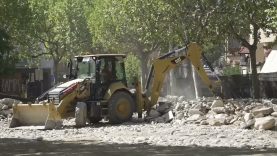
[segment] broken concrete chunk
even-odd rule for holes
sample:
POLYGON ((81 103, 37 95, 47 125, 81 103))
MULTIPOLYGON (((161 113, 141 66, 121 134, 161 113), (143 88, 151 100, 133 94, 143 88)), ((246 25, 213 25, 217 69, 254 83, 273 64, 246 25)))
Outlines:
POLYGON ((275 124, 275 119, 273 117, 269 116, 268 117, 258 118, 256 118, 256 122, 255 123, 254 128, 260 130, 268 130, 274 128, 275 124))
POLYGON ((272 115, 270 116, 277 117, 277 112, 274 112, 270 114, 272 115))
POLYGON ((4 105, 2 108, 2 110, 6 110, 9 109, 8 105, 4 105))
POLYGON ((180 112, 178 112, 175 118, 178 120, 180 120, 184 118, 184 113, 180 112))
POLYGON ((199 114, 200 115, 204 115, 204 113, 197 109, 190 109, 188 113, 189 113, 189 115, 199 114))
POLYGON ((199 123, 202 125, 208 125, 209 123, 208 124, 207 120, 203 120, 199 123))
POLYGON ((203 118, 204 117, 199 114, 195 114, 193 115, 188 118, 187 117, 187 121, 195 121, 203 119, 203 118))
POLYGON ((14 104, 16 104, 23 103, 21 101, 9 98, 3 98, 5 99, 1 99, 0 102, 2 104, 6 105, 10 108, 12 108, 13 103, 14 104))
POLYGON ((254 118, 259 118, 264 117, 263 113, 259 113, 255 115, 254 114, 254 118))
POLYGON ((149 117, 156 118, 160 116, 161 114, 156 110, 151 109, 149 113, 149 117))
POLYGON ((246 113, 244 116, 244 121, 246 122, 252 119, 253 119, 253 115, 250 113, 246 113))
POLYGON ((164 120, 165 123, 167 123, 173 120, 174 116, 172 111, 170 111, 168 112, 162 116, 164 120))
POLYGON ((224 107, 224 105, 223 101, 218 99, 219 100, 214 100, 212 104, 211 108, 220 107, 224 107))
POLYGON ((162 114, 166 113, 166 111, 167 113, 170 107, 170 103, 162 103, 161 105, 161 102, 157 108, 157 111, 161 113, 162 114))
POLYGON ((274 103, 273 108, 274 112, 277 112, 277 105, 275 104, 274 103))
POLYGON ((225 108, 223 107, 215 107, 211 109, 213 110, 212 111, 218 114, 225 113, 225 108))
POLYGON ((177 102, 176 107, 175 105, 175 110, 179 111, 183 109, 183 106, 181 102, 177 102))
POLYGON ((273 112, 273 108, 271 107, 267 107, 263 108, 252 110, 253 115, 256 116, 258 114, 262 113, 264 116, 269 115, 273 112))
POLYGON ((242 123, 241 126, 242 129, 250 129, 255 123, 255 119, 251 119, 249 120, 245 123, 242 123))
POLYGON ((226 124, 224 123, 225 121, 224 120, 216 119, 208 119, 208 121, 209 125, 216 126, 220 126, 226 124))

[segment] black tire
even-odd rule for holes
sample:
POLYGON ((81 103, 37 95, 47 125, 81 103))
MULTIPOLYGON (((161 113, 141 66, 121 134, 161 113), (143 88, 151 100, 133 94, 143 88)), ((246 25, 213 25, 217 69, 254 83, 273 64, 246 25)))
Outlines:
POLYGON ((89 107, 90 112, 89 115, 89 122, 92 123, 97 123, 102 120, 101 113, 101 107, 96 105, 95 102, 94 104, 90 104, 89 107))
POLYGON ((75 121, 76 127, 84 127, 86 125, 87 115, 87 107, 86 103, 82 102, 77 102, 77 104, 75 110, 75 121))
POLYGON ((115 124, 124 123, 122 122, 130 121, 131 117, 132 117, 135 105, 135 103, 132 97, 128 92, 124 91, 118 91, 112 95, 109 101, 108 107, 109 111, 109 122, 115 124))

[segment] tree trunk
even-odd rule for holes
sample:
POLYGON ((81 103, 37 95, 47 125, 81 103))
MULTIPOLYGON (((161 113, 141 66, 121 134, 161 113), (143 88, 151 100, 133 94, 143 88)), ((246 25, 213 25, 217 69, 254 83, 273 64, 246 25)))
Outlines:
POLYGON ((251 63, 251 72, 252 70, 251 78, 252 82, 251 93, 252 98, 256 98, 254 99, 260 98, 260 89, 259 82, 257 74, 256 59, 256 52, 257 46, 253 45, 249 48, 250 53, 251 63))
POLYGON ((141 73, 142 71, 141 75, 142 81, 141 79, 142 83, 143 88, 144 87, 146 83, 147 75, 148 77, 148 72, 149 72, 147 64, 148 64, 149 56, 149 55, 144 52, 142 52, 141 55, 140 59, 141 63, 141 73))

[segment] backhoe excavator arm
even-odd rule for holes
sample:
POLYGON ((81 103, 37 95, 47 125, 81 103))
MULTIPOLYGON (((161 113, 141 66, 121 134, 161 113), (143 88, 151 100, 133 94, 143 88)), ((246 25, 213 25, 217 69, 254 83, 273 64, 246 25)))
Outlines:
POLYGON ((160 95, 161 90, 163 86, 165 77, 171 69, 173 69, 182 63, 183 63, 184 60, 188 59, 194 67, 203 81, 214 94, 215 92, 214 87, 212 83, 207 75, 205 69, 204 71, 203 65, 201 61, 202 55, 202 50, 200 46, 195 43, 190 43, 187 48, 183 48, 170 52, 159 58, 153 61, 151 69, 148 76, 147 83, 145 89, 145 93, 141 95, 141 89, 139 85, 137 85, 137 96, 138 110, 138 114, 139 114, 144 110, 150 111, 148 110, 150 110, 152 106, 156 105, 157 102, 160 95), (171 55, 184 51, 186 53, 180 56, 170 57, 171 55))

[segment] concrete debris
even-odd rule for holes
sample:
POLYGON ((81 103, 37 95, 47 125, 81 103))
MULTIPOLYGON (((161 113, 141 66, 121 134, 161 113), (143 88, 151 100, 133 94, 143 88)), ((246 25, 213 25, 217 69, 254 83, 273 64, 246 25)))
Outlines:
POLYGON ((14 104, 16 104, 23 103, 21 101, 9 98, 4 98, 0 100, 0 104, 6 105, 10 108, 12 108, 13 103, 14 104))
POLYGON ((188 113, 190 115, 194 115, 199 114, 200 115, 204 115, 204 113, 197 109, 190 109, 188 113))
POLYGON ((224 104, 222 100, 214 100, 212 104, 211 108, 220 107, 224 107, 224 104))
POLYGON ((3 117, 6 118, 10 115, 12 114, 12 108, 13 104, 17 104, 22 103, 21 101, 9 98, 3 98, 5 99, 0 99, 0 114, 2 119, 3 117))
POLYGON ((277 117, 277 105, 272 102, 274 100, 266 99, 261 100, 249 99, 229 99, 223 100, 212 97, 205 97, 193 100, 188 100, 183 97, 171 96, 162 97, 165 102, 160 103, 150 114, 151 122, 161 123, 170 122, 163 117, 167 112, 172 111, 172 114, 174 114, 174 118, 170 119, 171 123, 176 124, 192 123, 196 124, 217 126, 226 125, 234 125, 239 127, 243 129, 263 129, 267 130, 270 129, 274 129, 275 125, 274 117, 277 117))
POLYGON ((273 112, 271 115, 271 116, 276 117, 277 117, 277 112, 273 112))
POLYGON ((273 112, 273 108, 271 107, 267 107, 269 108, 264 108, 256 109, 255 111, 255 108, 252 112, 255 117, 257 114, 263 114, 265 116, 271 114, 273 112))
POLYGON ((253 114, 249 113, 246 113, 244 116, 244 121, 247 122, 252 119, 253 119, 253 114))
POLYGON ((195 114, 187 118, 187 121, 195 121, 203 119, 203 117, 199 114, 195 114))
POLYGON ((273 108, 274 112, 277 112, 277 104, 273 104, 273 108))
POLYGON ((212 111, 218 114, 225 113, 225 108, 223 107, 215 107, 211 109, 213 110, 212 111))
POLYGON ((274 128, 275 124, 275 119, 273 117, 267 116, 268 117, 258 118, 256 119, 255 126, 254 124, 255 129, 264 130, 268 130, 274 128))

